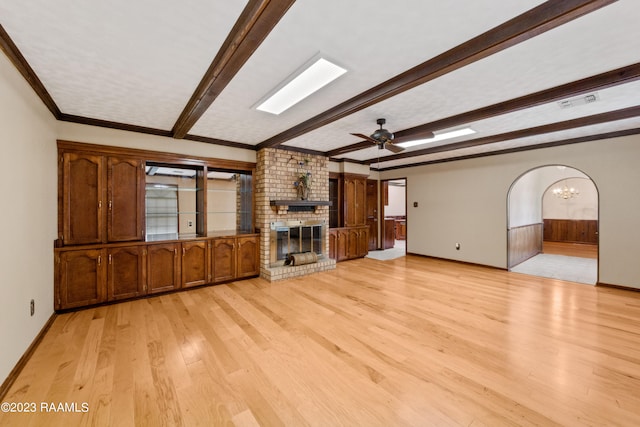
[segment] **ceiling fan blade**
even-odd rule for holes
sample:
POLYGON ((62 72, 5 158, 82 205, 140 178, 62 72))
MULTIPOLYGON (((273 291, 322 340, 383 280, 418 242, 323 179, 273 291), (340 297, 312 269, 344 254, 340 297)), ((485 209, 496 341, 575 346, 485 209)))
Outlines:
POLYGON ((403 147, 400 147, 391 143, 387 142, 383 147, 394 153, 399 153, 405 150, 403 147))
POLYGON ((363 134, 357 133, 351 133, 351 135, 358 137, 373 143, 377 145, 379 145, 379 142, 369 136, 363 134))

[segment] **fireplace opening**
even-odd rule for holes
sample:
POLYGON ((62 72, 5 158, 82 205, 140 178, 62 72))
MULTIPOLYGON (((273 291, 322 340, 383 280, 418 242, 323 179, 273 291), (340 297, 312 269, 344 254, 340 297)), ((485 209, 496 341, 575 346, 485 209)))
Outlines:
POLYGON ((291 254, 314 252, 318 257, 318 259, 322 259, 324 253, 326 229, 326 222, 322 220, 299 221, 294 221, 271 222, 270 251, 270 261, 272 267, 281 266, 285 265, 291 254))

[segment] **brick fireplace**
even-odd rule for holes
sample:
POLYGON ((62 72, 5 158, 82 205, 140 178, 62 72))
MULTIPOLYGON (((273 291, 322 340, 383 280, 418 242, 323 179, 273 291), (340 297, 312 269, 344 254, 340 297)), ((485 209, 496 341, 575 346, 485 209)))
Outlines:
POLYGON ((335 260, 328 259, 328 226, 322 227, 322 246, 321 255, 317 262, 303 265, 284 265, 280 262, 276 264, 272 259, 272 234, 272 224, 293 223, 329 223, 329 207, 325 204, 329 199, 329 174, 327 157, 294 152, 272 148, 258 150, 255 179, 256 226, 260 231, 260 265, 261 277, 271 281, 305 275, 335 268, 335 260), (300 174, 311 174, 311 189, 307 200, 296 203, 300 198, 295 184, 300 174))

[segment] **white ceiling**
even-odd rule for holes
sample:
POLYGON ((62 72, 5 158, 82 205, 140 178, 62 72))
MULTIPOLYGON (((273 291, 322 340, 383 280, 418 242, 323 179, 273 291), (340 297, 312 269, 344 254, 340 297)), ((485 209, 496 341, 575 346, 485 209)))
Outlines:
MULTIPOLYGON (((297 0, 188 133, 196 136, 244 144, 250 148, 313 117, 544 2, 529 0, 501 2, 497 8, 495 0, 401 0, 392 2, 381 0, 297 0), (278 116, 255 110, 255 104, 299 67, 319 52, 349 70, 347 74, 278 116)), ((166 131, 170 131, 247 3, 243 0, 128 1, 66 0, 0 0, 0 23, 61 111, 68 115, 166 131)), ((640 1, 621 0, 407 91, 282 143, 282 147, 326 152, 361 142, 350 132, 370 134, 377 128, 376 118, 386 117, 388 129, 396 132, 582 79, 640 62, 640 1)), ((478 131, 473 135, 437 143, 441 145, 491 136, 640 105, 640 81, 598 90, 599 102, 563 110, 555 102, 464 124, 478 131)), ((345 160, 369 162, 381 157, 380 168, 395 167, 564 140, 615 131, 640 128, 640 119, 634 118, 468 148, 385 161, 391 152, 373 147, 336 156, 345 160)), ((406 151, 418 151, 429 146, 416 146, 406 151)))

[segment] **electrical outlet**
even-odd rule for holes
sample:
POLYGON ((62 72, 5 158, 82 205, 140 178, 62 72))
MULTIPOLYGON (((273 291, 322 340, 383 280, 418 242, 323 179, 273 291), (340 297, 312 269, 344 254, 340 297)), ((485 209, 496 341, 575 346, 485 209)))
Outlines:
POLYGON ((189 220, 188 222, 188 226, 190 229, 193 225, 193 221, 189 220))
POLYGON ((33 316, 34 316, 35 312, 35 303, 34 299, 31 299, 30 302, 30 315, 33 316))

